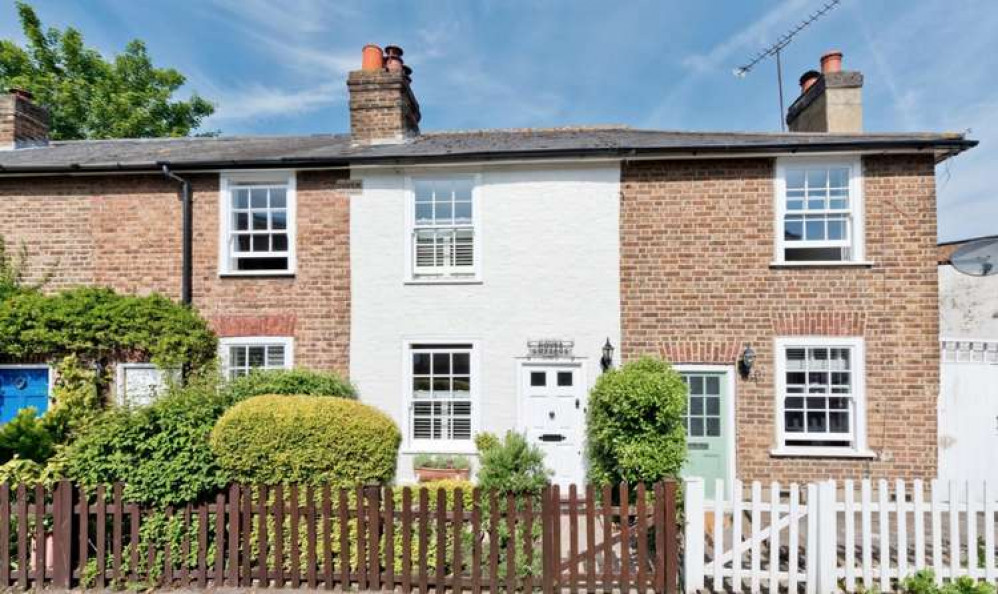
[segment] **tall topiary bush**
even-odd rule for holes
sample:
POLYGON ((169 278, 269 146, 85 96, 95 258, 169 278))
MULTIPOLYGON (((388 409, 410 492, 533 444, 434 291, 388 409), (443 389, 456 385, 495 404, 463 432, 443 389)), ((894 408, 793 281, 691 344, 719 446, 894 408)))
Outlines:
POLYGON ((590 479, 597 484, 616 483, 622 481, 651 483, 664 478, 677 477, 686 457, 685 428, 683 422, 687 400, 685 383, 666 361, 650 358, 643 358, 603 374, 598 380, 589 397, 587 426, 590 470, 590 479))
POLYGON ((265 395, 251 398, 235 405, 220 418, 212 434, 211 444, 221 466, 238 482, 261 484, 317 484, 328 483, 334 486, 352 487, 360 484, 389 482, 394 475, 401 434, 392 420, 380 411, 358 402, 341 398, 317 398, 306 396, 265 395))

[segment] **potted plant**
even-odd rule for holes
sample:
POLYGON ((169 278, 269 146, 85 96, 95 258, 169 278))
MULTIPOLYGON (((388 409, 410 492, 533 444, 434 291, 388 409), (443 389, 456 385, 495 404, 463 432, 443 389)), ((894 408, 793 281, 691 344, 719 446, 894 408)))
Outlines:
POLYGON ((470 475, 470 460, 464 455, 443 455, 420 454, 414 458, 414 470, 419 482, 426 482, 442 480, 468 480, 470 475))

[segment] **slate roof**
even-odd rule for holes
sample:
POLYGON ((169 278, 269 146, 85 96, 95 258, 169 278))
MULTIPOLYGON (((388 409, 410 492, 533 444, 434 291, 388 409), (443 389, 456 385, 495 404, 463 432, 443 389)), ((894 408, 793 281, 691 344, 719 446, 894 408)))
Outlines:
POLYGON ((762 154, 848 151, 885 152, 931 152, 940 161, 978 144, 956 133, 850 134, 690 132, 644 130, 621 127, 578 127, 570 128, 489 130, 425 133, 404 143, 354 146, 347 134, 297 136, 189 138, 70 141, 56 141, 45 147, 0 151, 0 173, 33 173, 87 171, 137 171, 158 169, 166 162, 174 169, 187 170, 250 167, 277 167, 362 164, 411 164, 446 161, 575 157, 612 157, 762 154))

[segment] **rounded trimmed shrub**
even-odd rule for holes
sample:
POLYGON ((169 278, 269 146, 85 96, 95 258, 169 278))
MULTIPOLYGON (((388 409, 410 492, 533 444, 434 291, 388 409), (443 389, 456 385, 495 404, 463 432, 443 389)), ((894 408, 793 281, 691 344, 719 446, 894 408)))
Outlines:
POLYGON ((234 402, 241 401, 254 396, 265 395, 303 395, 337 397, 356 399, 356 390, 352 384, 333 373, 319 372, 303 369, 293 369, 289 370, 275 370, 257 371, 230 381, 224 388, 234 402))
POLYGON ((236 481, 257 484, 329 484, 339 487, 348 487, 375 482, 384 484, 393 478, 401 435, 396 425, 388 416, 374 408, 358 402, 341 398, 316 398, 308 396, 266 395, 250 398, 232 407, 218 421, 211 435, 211 446, 221 467, 236 481))
POLYGON ((587 426, 590 469, 590 479, 597 484, 617 483, 622 481, 651 483, 666 478, 677 477, 686 457, 686 431, 683 421, 687 404, 687 388, 679 374, 665 361, 646 357, 605 373, 599 378, 589 397, 587 426))

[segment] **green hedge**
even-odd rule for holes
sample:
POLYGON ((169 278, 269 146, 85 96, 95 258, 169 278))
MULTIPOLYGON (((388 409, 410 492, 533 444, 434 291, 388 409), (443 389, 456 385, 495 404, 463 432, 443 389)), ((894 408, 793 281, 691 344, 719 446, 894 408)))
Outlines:
POLYGON ((75 353, 82 361, 121 360, 141 353, 162 367, 176 367, 186 363, 194 368, 203 368, 215 360, 217 339, 205 320, 193 309, 180 305, 161 295, 137 296, 119 294, 108 288, 94 287, 79 287, 49 295, 36 291, 13 292, 0 302, 0 354, 13 359, 24 359, 34 357, 60 358, 75 353))
POLYGON ((214 380, 193 378, 189 386, 172 388, 149 406, 133 409, 111 409, 102 414, 70 447, 66 454, 64 470, 67 477, 88 486, 119 481, 126 483, 125 496, 131 501, 163 506, 192 502, 214 494, 229 483, 230 477, 218 464, 209 444, 209 438, 216 421, 231 403, 228 395, 218 390, 214 380))
POLYGON ((211 445, 220 464, 236 481, 249 484, 321 484, 327 482, 334 486, 354 486, 360 484, 389 482, 394 475, 401 434, 392 420, 380 411, 355 401, 339 398, 317 398, 306 396, 266 395, 251 398, 235 405, 221 417, 212 433, 211 445))
POLYGON ((666 478, 678 476, 686 457, 686 431, 683 422, 687 404, 687 389, 680 375, 665 361, 649 358, 643 358, 601 375, 589 397, 587 426, 591 481, 597 484, 615 484, 622 481, 651 483, 666 478))
POLYGON ((303 369, 277 370, 257 371, 230 381, 225 388, 235 403, 255 396, 272 394, 279 395, 303 395, 336 397, 356 399, 356 389, 347 381, 332 373, 317 372, 303 369))

